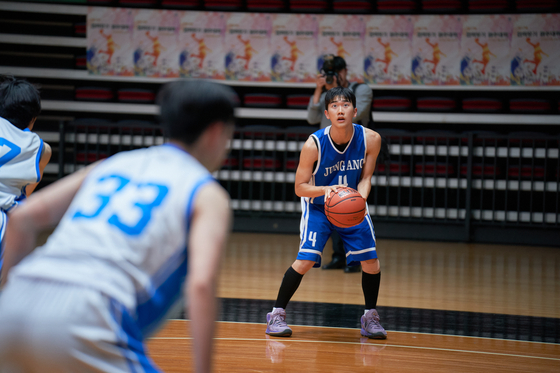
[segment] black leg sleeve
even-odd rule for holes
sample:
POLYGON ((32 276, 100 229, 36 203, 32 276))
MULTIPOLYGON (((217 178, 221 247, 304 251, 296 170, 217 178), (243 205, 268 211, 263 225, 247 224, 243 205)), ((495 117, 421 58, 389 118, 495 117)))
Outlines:
POLYGON ((297 272, 290 266, 288 270, 286 271, 281 284, 276 302, 274 307, 279 308, 285 309, 288 303, 298 288, 301 282, 303 275, 297 272))
POLYGON ((380 273, 374 274, 369 274, 365 272, 362 272, 362 285, 365 301, 365 309, 376 309, 380 285, 380 273))

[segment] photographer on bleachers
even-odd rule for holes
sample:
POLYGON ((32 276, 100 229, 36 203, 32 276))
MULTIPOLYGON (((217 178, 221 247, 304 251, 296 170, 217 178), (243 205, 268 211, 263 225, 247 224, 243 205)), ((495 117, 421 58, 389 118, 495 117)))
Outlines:
MULTIPOLYGON (((307 121, 311 124, 315 124, 320 123, 320 127, 324 128, 332 124, 325 114, 325 100, 326 92, 331 89, 338 86, 349 88, 354 92, 356 99, 357 115, 353 122, 371 128, 373 122, 371 113, 373 96, 371 88, 366 84, 359 83, 355 82, 349 83, 346 76, 348 72, 345 61, 342 57, 331 55, 325 55, 323 65, 320 73, 317 77, 315 92, 311 98, 307 110, 307 121)), ((342 241, 336 231, 331 236, 333 247, 333 254, 331 262, 322 266, 323 269, 335 269, 344 268, 344 273, 360 272, 361 266, 347 266, 345 252, 342 241)))
POLYGON ((357 115, 353 123, 361 124, 365 127, 370 127, 373 94, 371 88, 366 84, 356 82, 348 83, 347 76, 348 72, 345 61, 342 57, 331 55, 324 56, 324 62, 321 71, 317 78, 315 91, 309 102, 307 114, 307 120, 309 124, 315 124, 320 123, 320 128, 325 128, 331 124, 324 114, 325 110, 324 100, 327 91, 334 87, 339 86, 349 88, 354 92, 356 99, 357 115))

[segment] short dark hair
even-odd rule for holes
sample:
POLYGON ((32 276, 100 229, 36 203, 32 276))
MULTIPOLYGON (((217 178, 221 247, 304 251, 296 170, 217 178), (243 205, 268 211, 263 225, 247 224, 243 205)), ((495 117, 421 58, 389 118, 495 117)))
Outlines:
POLYGON ((22 79, 18 79, 12 76, 0 76, 0 116, 22 130, 28 127, 31 121, 39 115, 41 108, 40 94, 36 87, 27 81, 22 79))
POLYGON ((220 84, 202 80, 179 80, 167 84, 160 90, 157 101, 160 106, 160 121, 166 137, 178 140, 188 145, 193 144, 211 123, 221 121, 234 124, 234 109, 239 101, 237 94, 230 87, 220 84))
POLYGON ((336 56, 333 58, 333 62, 334 70, 338 72, 339 71, 346 68, 347 66, 345 61, 342 57, 338 56, 336 56))
POLYGON ((356 97, 352 90, 344 87, 339 86, 331 89, 327 91, 325 98, 325 110, 327 110, 330 103, 337 97, 342 97, 352 103, 353 107, 356 108, 356 97))

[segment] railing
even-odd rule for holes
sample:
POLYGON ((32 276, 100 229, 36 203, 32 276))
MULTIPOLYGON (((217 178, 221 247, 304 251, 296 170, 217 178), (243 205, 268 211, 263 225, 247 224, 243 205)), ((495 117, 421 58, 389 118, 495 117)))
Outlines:
MULTIPOLYGON (((369 211, 375 221, 398 222, 420 222, 464 227, 467 238, 472 225, 516 226, 558 229, 560 224, 560 136, 531 133, 517 133, 505 134, 473 132, 459 134, 440 131, 426 131, 414 132, 379 130, 383 135, 390 151, 390 161, 378 164, 372 179, 372 188, 368 201, 369 211)), ((293 185, 301 148, 314 127, 295 127, 283 129, 270 126, 250 126, 238 128, 230 144, 230 154, 221 170, 213 174, 230 194, 233 207, 237 215, 255 217, 285 217, 299 219, 301 209, 300 200, 295 194, 293 185)), ((90 120, 79 120, 71 122, 61 122, 59 138, 59 177, 97 160, 105 158, 121 151, 162 144, 164 140, 160 127, 136 121, 109 122, 90 120)))

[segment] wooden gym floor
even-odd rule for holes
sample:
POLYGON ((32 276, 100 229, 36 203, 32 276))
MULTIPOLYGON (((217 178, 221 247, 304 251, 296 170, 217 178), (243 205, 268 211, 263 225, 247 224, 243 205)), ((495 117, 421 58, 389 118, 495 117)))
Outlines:
MULTIPOLYGON (((283 274, 296 257, 299 240, 297 235, 278 235, 234 233, 224 258, 219 287, 222 304, 215 345, 215 371, 222 372, 432 372, 510 371, 560 372, 560 248, 553 248, 388 240, 378 240, 377 244, 382 270, 381 286, 378 307, 382 323, 388 331, 388 340, 369 340, 360 336, 358 319, 363 312, 363 297, 361 289, 361 274, 332 270, 313 269, 307 274, 287 309, 287 321, 295 333, 289 338, 273 338, 265 335, 265 316, 272 309, 283 274)), ((166 372, 192 372, 191 343, 187 320, 173 320, 147 343, 152 358, 166 372)), ((323 257, 325 262, 329 262, 332 253, 329 241, 323 257)))

